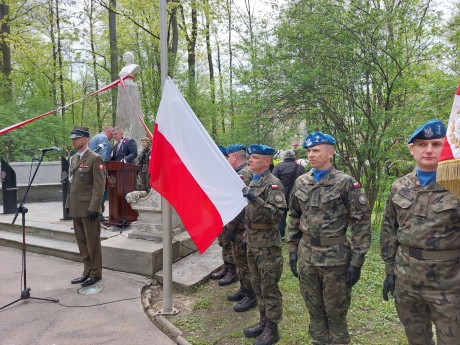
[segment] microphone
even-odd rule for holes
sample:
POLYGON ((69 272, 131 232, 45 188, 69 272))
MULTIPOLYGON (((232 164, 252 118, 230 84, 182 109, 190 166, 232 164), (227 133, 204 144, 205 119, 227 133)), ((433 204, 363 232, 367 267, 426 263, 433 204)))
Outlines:
POLYGON ((38 149, 38 151, 42 151, 44 153, 49 152, 47 151, 60 150, 58 147, 53 146, 53 147, 46 148, 40 149, 38 149))
POLYGON ((97 153, 102 149, 106 146, 105 145, 101 143, 101 145, 100 143, 94 152, 97 153))

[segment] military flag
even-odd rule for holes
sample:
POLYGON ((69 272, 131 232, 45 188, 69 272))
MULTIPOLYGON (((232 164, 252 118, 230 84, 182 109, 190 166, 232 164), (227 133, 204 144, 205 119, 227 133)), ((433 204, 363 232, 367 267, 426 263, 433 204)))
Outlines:
POLYGON ((247 204, 246 200, 242 195, 242 189, 245 184, 230 165, 198 119, 170 78, 165 81, 163 93, 155 123, 152 146, 152 152, 149 169, 151 176, 150 185, 173 206, 201 254, 206 250, 222 230, 223 226, 236 217, 247 204))
POLYGON ((449 121, 447 127, 447 132, 444 141, 437 172, 437 182, 445 188, 449 190, 460 198, 460 85, 459 85, 454 99, 449 121))

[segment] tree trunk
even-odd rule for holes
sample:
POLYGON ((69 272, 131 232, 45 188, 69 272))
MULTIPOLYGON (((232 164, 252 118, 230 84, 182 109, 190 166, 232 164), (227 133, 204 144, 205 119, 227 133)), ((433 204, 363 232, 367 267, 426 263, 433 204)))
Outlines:
POLYGON ((231 6, 232 2, 231 0, 227 0, 228 20, 228 27, 229 35, 228 39, 229 55, 229 90, 230 104, 229 108, 230 118, 230 124, 232 128, 234 125, 234 106, 233 83, 233 63, 232 40, 232 11, 231 6))
POLYGON ((211 123, 211 135, 215 141, 217 137, 217 114, 215 105, 216 103, 216 96, 215 83, 214 70, 212 56, 212 51, 210 39, 209 5, 209 0, 205 0, 205 16, 206 38, 207 56, 209 69, 210 87, 210 93, 212 106, 211 115, 212 116, 211 123))
MULTIPOLYGON (((116 14, 116 0, 110 0, 109 8, 108 12, 109 16, 109 29, 110 51, 110 66, 111 80, 112 82, 118 79, 118 69, 119 71, 118 62, 119 56, 118 52, 117 37, 116 14)), ((115 125, 116 119, 117 97, 117 89, 113 87, 111 91, 112 113, 112 124, 115 125)), ((100 130, 102 130, 102 124, 99 125, 101 126, 100 130)))
MULTIPOLYGON (((93 72, 96 90, 99 90, 99 85, 97 65, 95 45, 94 29, 94 0, 90 0, 90 7, 88 13, 89 21, 90 41, 92 57, 93 72)), ((96 118, 98 127, 102 127, 101 112, 101 107, 100 102, 99 95, 96 95, 96 118)))
POLYGON ((0 3, 0 16, 1 26, 0 31, 1 37, 0 42, 2 57, 1 63, 2 71, 2 80, 0 85, 1 89, 1 94, 4 100, 11 100, 13 95, 13 90, 11 78, 11 73, 12 69, 11 64, 11 50, 9 40, 10 33, 9 16, 9 6, 6 0, 2 0, 0 3))

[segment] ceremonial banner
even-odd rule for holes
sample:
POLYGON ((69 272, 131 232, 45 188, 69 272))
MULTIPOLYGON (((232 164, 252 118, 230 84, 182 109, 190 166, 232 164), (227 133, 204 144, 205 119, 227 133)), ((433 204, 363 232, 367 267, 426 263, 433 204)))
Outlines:
POLYGON ((460 86, 459 84, 454 100, 447 128, 447 131, 442 150, 440 160, 437 171, 437 182, 444 187, 459 197, 460 197, 460 86))
POLYGON ((165 81, 163 93, 155 123, 150 164, 151 186, 173 206, 201 254, 206 250, 222 230, 223 226, 236 217, 247 204, 246 200, 242 195, 242 188, 246 186, 222 154, 170 78, 165 81))

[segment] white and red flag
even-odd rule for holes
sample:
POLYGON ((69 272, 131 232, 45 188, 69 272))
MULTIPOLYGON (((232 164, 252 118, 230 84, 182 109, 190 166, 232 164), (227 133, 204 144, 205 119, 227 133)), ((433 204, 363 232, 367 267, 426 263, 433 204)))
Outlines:
POLYGON ((245 184, 228 162, 191 109, 171 79, 169 77, 165 82, 163 93, 155 123, 150 164, 151 186, 173 206, 201 254, 209 247, 222 230, 223 226, 236 217, 248 203, 241 193, 245 184))
POLYGON ((437 182, 460 198, 460 85, 459 85, 455 96, 447 128, 446 136, 444 142, 437 171, 437 182))

